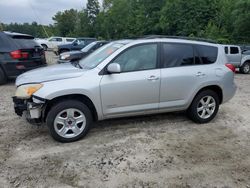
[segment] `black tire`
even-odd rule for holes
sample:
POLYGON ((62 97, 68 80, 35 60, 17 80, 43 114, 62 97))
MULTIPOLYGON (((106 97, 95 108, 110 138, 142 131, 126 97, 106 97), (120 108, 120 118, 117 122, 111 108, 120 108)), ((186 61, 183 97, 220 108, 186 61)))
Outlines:
POLYGON ((65 143, 72 142, 76 141, 84 137, 88 132, 93 122, 93 118, 91 112, 87 106, 83 103, 79 101, 73 100, 65 100, 67 101, 62 101, 53 106, 48 113, 46 120, 47 125, 49 129, 51 136, 57 141, 65 143), (67 109, 71 109, 72 108, 76 109, 80 111, 84 114, 86 121, 85 127, 81 133, 79 135, 72 138, 66 138, 62 136, 59 135, 56 130, 54 124, 54 122, 58 114, 63 111, 67 109))
MULTIPOLYGON (((196 123, 202 124, 207 123, 214 119, 218 112, 220 103, 219 102, 219 98, 217 93, 211 90, 206 90, 202 91, 196 95, 188 110, 187 111, 188 117, 196 123), (213 111, 212 109, 213 112, 210 117, 206 118, 201 118, 198 112, 198 108, 201 103, 199 102, 204 98, 206 97, 209 96, 213 98, 215 103, 215 107, 213 111)), ((209 110, 211 109, 210 107, 209 110)))
POLYGON ((46 52, 48 48, 47 46, 48 45, 42 44, 41 45, 46 52))
POLYGON ((4 72, 0 66, 0 85, 2 85, 6 83, 7 82, 7 78, 4 72))
POLYGON ((240 68, 240 72, 244 74, 249 74, 250 72, 250 62, 245 62, 240 68))

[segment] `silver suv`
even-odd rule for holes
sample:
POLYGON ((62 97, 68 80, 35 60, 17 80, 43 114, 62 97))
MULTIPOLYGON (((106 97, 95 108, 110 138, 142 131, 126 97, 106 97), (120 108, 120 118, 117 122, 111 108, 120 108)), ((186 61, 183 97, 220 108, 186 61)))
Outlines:
POLYGON ((227 61, 225 54, 224 49, 221 45, 205 42, 179 39, 163 38, 158 38, 154 39, 127 40, 111 42, 78 62, 54 65, 49 67, 37 69, 26 73, 18 77, 16 81, 17 90, 14 99, 15 107, 15 112, 21 116, 25 114, 28 121, 34 123, 46 123, 53 138, 61 142, 71 142, 79 139, 86 135, 90 128, 93 121, 130 116, 179 111, 187 111, 188 116, 196 123, 206 123, 214 119, 219 109, 219 105, 229 100, 234 96, 236 89, 234 82, 234 67, 229 64, 225 64, 227 61))

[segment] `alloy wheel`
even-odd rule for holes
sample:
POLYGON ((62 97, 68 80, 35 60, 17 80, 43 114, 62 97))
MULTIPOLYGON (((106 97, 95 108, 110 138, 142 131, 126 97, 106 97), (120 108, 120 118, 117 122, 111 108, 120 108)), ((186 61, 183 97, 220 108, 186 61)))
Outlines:
POLYGON ((76 137, 81 134, 84 130, 86 126, 86 118, 84 114, 84 113, 77 109, 72 108, 61 111, 58 115, 57 115, 54 121, 54 127, 57 134, 64 138, 72 138, 76 137))
POLYGON ((206 96, 202 98, 199 102, 197 108, 197 112, 199 117, 203 119, 207 119, 211 117, 214 113, 216 108, 216 103, 215 99, 211 96, 206 96))

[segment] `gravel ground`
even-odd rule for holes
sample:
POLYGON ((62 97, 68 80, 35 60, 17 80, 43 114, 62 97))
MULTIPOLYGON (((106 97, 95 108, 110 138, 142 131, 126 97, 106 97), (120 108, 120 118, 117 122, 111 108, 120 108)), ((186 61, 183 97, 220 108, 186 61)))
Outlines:
POLYGON ((211 123, 204 125, 198 125, 187 119, 183 113, 174 113, 132 118, 121 119, 98 122, 84 139, 74 143, 62 144, 55 141, 50 137, 46 126, 37 127, 30 125, 24 120, 14 114, 11 98, 15 91, 14 83, 10 82, 6 85, 0 87, 0 187, 109 187, 178 187, 219 187, 223 188, 236 187, 250 188, 250 89, 250 75, 236 74, 236 82, 239 88, 235 97, 228 103, 222 106, 216 119, 211 123))

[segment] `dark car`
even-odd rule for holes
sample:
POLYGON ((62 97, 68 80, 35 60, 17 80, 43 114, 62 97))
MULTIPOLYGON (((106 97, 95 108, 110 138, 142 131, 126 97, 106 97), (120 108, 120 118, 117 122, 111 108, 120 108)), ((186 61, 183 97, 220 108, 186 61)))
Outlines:
POLYGON ((89 54, 101 47, 104 46, 104 45, 110 43, 107 41, 97 41, 93 42, 88 45, 84 48, 79 51, 74 51, 62 53, 59 57, 59 63, 62 63, 66 61, 76 61, 81 59, 85 57, 89 54))
POLYGON ((58 45, 58 46, 55 50, 54 48, 54 52, 58 55, 65 52, 71 51, 80 50, 89 44, 97 40, 94 38, 78 38, 71 43, 62 45, 58 45))
POLYGON ((0 32, 0 85, 5 83, 9 78, 14 78, 26 71, 46 65, 46 61, 44 51, 40 45, 34 41, 34 37, 29 35, 17 33, 9 32, 0 32))

